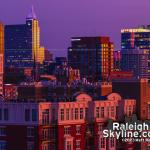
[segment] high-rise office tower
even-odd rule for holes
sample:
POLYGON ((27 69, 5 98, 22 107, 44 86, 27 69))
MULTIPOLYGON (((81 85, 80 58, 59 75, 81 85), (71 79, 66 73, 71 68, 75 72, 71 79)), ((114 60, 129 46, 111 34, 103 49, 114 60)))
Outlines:
POLYGON ((122 50, 129 49, 138 49, 136 48, 143 49, 150 49, 150 26, 142 26, 140 27, 139 27, 131 29, 122 29, 121 32, 121 46, 122 50))
POLYGON ((34 66, 34 61, 37 63, 42 63, 44 59, 44 49, 40 47, 40 30, 38 21, 33 7, 32 7, 31 11, 27 17, 26 20, 26 24, 12 25, 6 25, 5 28, 5 66, 7 67, 14 66, 12 67, 23 68, 29 68, 34 66))
POLYGON ((70 66, 74 69, 78 69, 80 70, 81 78, 86 78, 90 81, 106 80, 108 79, 110 74, 113 70, 113 56, 114 46, 112 42, 110 41, 109 37, 76 37, 71 39, 71 46, 68 50, 68 60, 69 66, 70 66))
POLYGON ((121 69, 124 71, 129 71, 133 72, 134 76, 137 78, 148 78, 148 58, 149 52, 148 50, 140 49, 132 50, 132 49, 130 50, 122 50, 121 53, 122 57, 121 62, 121 69))
POLYGON ((145 49, 149 50, 148 63, 148 69, 149 75, 148 75, 149 77, 148 78, 150 79, 150 25, 146 26, 141 26, 136 28, 128 29, 122 29, 121 32, 121 49, 123 50, 127 50, 131 49, 136 50, 141 49, 145 49))
POLYGON ((3 70, 4 66, 3 68, 4 62, 4 27, 2 23, 0 23, 0 95, 3 95, 3 80, 4 68, 3 70))

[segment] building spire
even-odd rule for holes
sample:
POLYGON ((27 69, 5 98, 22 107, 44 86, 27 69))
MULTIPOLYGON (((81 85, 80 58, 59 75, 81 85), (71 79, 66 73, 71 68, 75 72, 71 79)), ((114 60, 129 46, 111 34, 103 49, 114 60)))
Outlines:
POLYGON ((31 9, 27 17, 28 21, 29 20, 37 19, 34 9, 34 6, 32 5, 31 9))

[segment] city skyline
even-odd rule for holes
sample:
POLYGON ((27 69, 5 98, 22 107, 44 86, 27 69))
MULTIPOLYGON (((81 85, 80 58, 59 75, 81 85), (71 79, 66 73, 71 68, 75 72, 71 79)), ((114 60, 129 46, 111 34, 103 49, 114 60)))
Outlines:
POLYGON ((61 54, 62 55, 66 54, 70 42, 70 38, 76 36, 110 36, 112 41, 116 44, 116 49, 120 49, 120 38, 121 40, 120 29, 125 28, 135 27, 140 25, 145 24, 145 25, 150 24, 149 17, 149 7, 150 3, 148 0, 140 1, 142 0, 122 1, 117 0, 114 2, 109 2, 109 0, 95 0, 91 2, 89 1, 78 1, 80 0, 73 1, 65 0, 60 2, 56 1, 45 2, 41 1, 37 2, 35 0, 29 1, 30 0, 24 1, 14 0, 13 2, 9 2, 9 7, 7 1, 2 0, 0 7, 0 20, 5 24, 23 24, 31 6, 34 5, 37 16, 38 17, 41 29, 41 43, 46 47, 57 55, 61 54), (144 11, 138 11, 143 8, 144 6, 144 11))

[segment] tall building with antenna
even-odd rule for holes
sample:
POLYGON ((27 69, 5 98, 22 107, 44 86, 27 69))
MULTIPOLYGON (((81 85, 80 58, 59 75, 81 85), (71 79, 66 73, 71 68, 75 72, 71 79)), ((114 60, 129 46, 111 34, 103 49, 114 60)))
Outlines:
POLYGON ((6 25, 5 28, 5 67, 12 67, 10 66, 17 68, 32 68, 34 65, 34 61, 37 63, 42 63, 44 59, 44 48, 43 50, 40 46, 40 30, 39 23, 34 10, 33 5, 26 19, 26 23, 24 24, 10 25, 6 25))

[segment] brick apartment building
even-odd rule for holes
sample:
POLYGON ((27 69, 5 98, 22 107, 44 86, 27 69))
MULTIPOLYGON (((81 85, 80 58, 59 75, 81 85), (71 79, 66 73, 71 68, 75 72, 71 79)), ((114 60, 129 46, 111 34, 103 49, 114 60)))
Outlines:
MULTIPOLYGON (((0 102, 0 150, 92 150, 115 150, 119 147, 120 148, 121 146, 115 138, 104 138, 102 134, 103 129, 106 127, 108 119, 113 119, 114 121, 118 121, 124 116, 131 116, 135 111, 136 101, 133 99, 122 99, 120 95, 116 93, 112 93, 107 96, 103 96, 98 100, 94 101, 88 94, 82 92, 74 94, 74 101, 68 102, 39 102, 41 103, 33 102, 16 102, 14 101, 0 102)), ((126 148, 132 144, 126 144, 126 148)))

